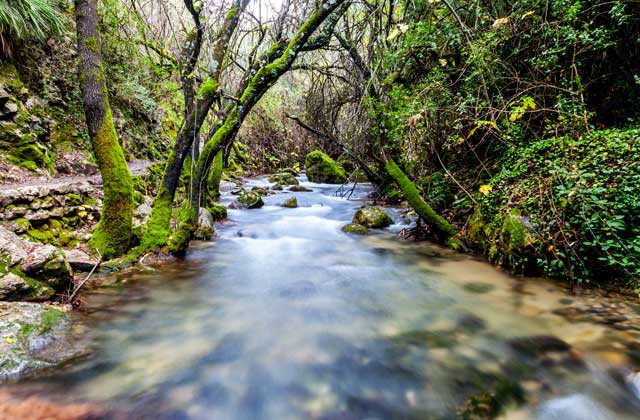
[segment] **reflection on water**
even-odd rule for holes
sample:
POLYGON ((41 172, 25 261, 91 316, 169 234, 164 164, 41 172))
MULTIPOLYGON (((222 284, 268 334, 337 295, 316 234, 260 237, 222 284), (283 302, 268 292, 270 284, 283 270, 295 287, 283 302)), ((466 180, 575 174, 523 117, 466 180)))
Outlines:
MULTIPOLYGON (((333 196, 334 187, 303 183, 315 191, 295 193, 300 207, 292 210, 278 206, 291 192, 265 197, 266 207, 256 210, 229 210, 230 221, 218 227, 219 236, 213 244, 197 244, 184 261, 117 275, 109 280, 112 285, 89 292, 84 322, 95 325, 96 340, 93 356, 51 375, 17 385, 22 393, 49 396, 57 401, 96 402, 113 418, 198 419, 398 419, 453 418, 474 412, 490 417, 501 404, 509 407, 506 417, 563 419, 584 418, 638 418, 640 402, 633 393, 633 373, 640 365, 640 305, 593 292, 571 295, 561 287, 542 280, 515 280, 483 262, 430 245, 402 242, 387 230, 363 237, 344 234, 339 228, 348 222, 362 201, 346 201, 333 196)), ((354 197, 366 197, 366 188, 357 190, 354 197)), ((251 185, 265 185, 264 181, 252 180, 251 185)))

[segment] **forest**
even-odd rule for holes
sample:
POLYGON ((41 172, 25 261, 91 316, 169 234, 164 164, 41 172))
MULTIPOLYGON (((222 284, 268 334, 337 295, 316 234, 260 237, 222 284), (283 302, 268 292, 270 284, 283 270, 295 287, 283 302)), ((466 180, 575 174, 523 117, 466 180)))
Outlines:
POLYGON ((640 412, 640 1, 517 0, 0 0, 0 418, 440 419, 445 418, 627 419, 640 412))

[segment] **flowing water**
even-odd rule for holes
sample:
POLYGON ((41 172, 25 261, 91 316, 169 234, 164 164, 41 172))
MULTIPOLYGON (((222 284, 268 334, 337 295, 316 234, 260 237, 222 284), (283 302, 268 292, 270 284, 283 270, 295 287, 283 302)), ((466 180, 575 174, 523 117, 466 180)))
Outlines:
MULTIPOLYGON (((395 235, 407 222, 397 210, 387 209, 397 223, 390 228, 359 236, 341 232, 368 193, 366 186, 357 188, 349 201, 335 196, 335 186, 302 182, 315 191, 295 193, 299 208, 283 208, 278 205, 294 194, 286 192, 265 197, 265 207, 253 210, 229 210, 230 221, 219 226, 215 242, 195 244, 185 260, 113 275, 105 279, 104 286, 85 293, 85 310, 79 321, 91 325, 95 335, 92 355, 46 375, 13 385, 19 392, 47 397, 58 402, 91 402, 103 408, 106 417, 169 419, 402 419, 455 418, 475 410, 489 416, 497 405, 506 404, 506 418, 593 419, 638 418, 640 377, 632 375, 640 368, 640 304, 590 291, 570 294, 564 287, 539 279, 515 279, 476 258, 460 255, 427 243, 404 242, 395 235)), ((255 178, 248 186, 266 186, 268 182, 255 178)), ((223 203, 234 199, 228 192, 223 194, 223 203)))

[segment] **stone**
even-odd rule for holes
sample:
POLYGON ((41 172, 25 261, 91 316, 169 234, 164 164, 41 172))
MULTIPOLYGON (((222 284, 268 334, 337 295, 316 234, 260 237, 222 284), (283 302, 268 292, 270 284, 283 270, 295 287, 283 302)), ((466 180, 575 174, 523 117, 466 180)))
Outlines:
POLYGON ((15 205, 11 204, 5 208, 4 213, 4 217, 6 220, 10 220, 21 217, 25 215, 29 209, 29 206, 24 204, 15 205))
POLYGON ((342 227, 342 231, 347 232, 345 233, 350 233, 363 235, 367 233, 368 229, 364 226, 359 224, 351 223, 353 224, 348 224, 342 227))
POLYGON ((56 247, 49 245, 45 245, 36 248, 28 255, 27 259, 22 262, 20 267, 25 274, 36 279, 44 281, 55 289, 60 290, 63 288, 72 280, 73 274, 71 267, 66 259, 63 251, 56 247))
POLYGON ((28 256, 26 244, 14 233, 4 228, 0 227, 0 263, 3 263, 11 267, 21 263, 26 260, 28 256))
POLYGON ((81 338, 87 336, 86 332, 81 328, 72 324, 70 315, 62 310, 54 307, 33 303, 19 302, 0 302, 0 380, 15 379, 34 372, 61 364, 86 353, 86 347, 81 338))
POLYGON ((9 301, 17 300, 36 301, 42 301, 51 298, 55 293, 52 288, 35 280, 19 275, 15 273, 9 272, 10 273, 0 274, 0 300, 9 301))
POLYGON ((296 208, 298 207, 297 198, 295 197, 291 197, 283 202, 281 205, 282 207, 291 208, 296 208))
POLYGON ((198 223, 196 229, 194 233, 195 239, 206 240, 212 240, 215 235, 214 223, 214 219, 211 213, 205 208, 201 207, 199 213, 198 223))
POLYGON ((262 207, 264 204, 261 195, 254 191, 244 191, 237 198, 234 203, 237 208, 248 209, 254 209, 262 207))
POLYGON ((283 186, 280 184, 279 183, 275 184, 272 188, 271 186, 271 190, 278 191, 279 191, 283 190, 283 186))
POLYGON ((65 256, 69 264, 73 270, 82 271, 86 272, 91 271, 98 261, 99 260, 78 249, 74 249, 72 250, 64 250, 65 256))
POLYGON ((283 172, 281 173, 275 174, 271 176, 267 179, 271 182, 277 183, 281 185, 299 185, 299 181, 296 179, 294 175, 288 172, 283 172))
POLYGON ((295 192, 311 192, 314 191, 310 189, 300 185, 292 185, 288 190, 288 191, 295 192))
POLYGON ((151 216, 152 212, 152 208, 148 203, 143 203, 138 206, 134 211, 133 215, 133 219, 134 225, 146 225, 151 216))
POLYGON ((306 174, 309 180, 313 182, 323 183, 338 184, 344 183, 347 179, 345 170, 326 154, 318 150, 315 150, 308 154, 305 159, 306 174))
POLYGON ((352 221, 355 224, 359 224, 369 228, 384 228, 394 223, 390 216, 386 214, 383 209, 375 206, 366 206, 359 209, 355 214, 352 221))

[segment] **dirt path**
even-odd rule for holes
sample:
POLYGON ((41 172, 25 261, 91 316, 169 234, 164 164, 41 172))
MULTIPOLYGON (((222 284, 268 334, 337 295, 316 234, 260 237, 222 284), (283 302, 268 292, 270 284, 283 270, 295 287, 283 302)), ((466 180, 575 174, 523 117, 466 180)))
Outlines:
MULTIPOLYGON (((22 182, 14 182, 0 185, 0 190, 5 190, 14 189, 22 187, 35 186, 46 186, 71 184, 86 181, 93 185, 102 185, 102 180, 100 174, 89 176, 71 176, 49 177, 31 177, 26 179, 22 182)), ((152 165, 154 162, 147 160, 138 160, 128 163, 131 175, 141 175, 146 173, 148 167, 152 165)))

